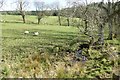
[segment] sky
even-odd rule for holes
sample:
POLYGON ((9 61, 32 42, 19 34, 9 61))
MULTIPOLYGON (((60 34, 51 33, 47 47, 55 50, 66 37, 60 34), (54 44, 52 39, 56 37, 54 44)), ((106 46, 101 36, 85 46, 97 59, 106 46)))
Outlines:
MULTIPOLYGON (((4 11, 15 10, 17 9, 16 4, 15 5, 16 0, 5 0, 5 4, 4 5, 0 10, 0 11, 4 11)), ((25 9, 30 11, 31 10, 35 10, 34 3, 34 1, 41 1, 41 0, 28 0, 29 2, 29 4, 27 8, 25 9)), ((63 7, 64 7, 66 3, 65 4, 65 0, 58 0, 57 1, 61 2, 60 3, 60 6, 63 7)), ((57 0, 55 0, 42 0, 43 1, 47 4, 49 4, 55 1, 57 0)), ((89 2, 87 3, 92 2, 100 2, 102 0, 87 0, 89 2)), ((106 2, 108 0, 103 0, 106 2)), ((86 0, 81 0, 81 1, 85 1, 86 0)), ((113 0, 115 1, 116 1, 118 0, 113 0)), ((111 0, 111 1, 112 1, 112 0, 111 0)), ((120 1, 120 0, 119 0, 119 1, 120 1)))

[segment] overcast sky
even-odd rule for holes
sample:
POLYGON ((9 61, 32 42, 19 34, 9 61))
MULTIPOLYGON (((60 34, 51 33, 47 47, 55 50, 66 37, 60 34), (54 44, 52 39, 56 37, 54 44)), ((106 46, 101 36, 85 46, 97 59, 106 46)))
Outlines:
MULTIPOLYGON (((2 8, 1 10, 6 10, 4 11, 8 10, 6 11, 12 10, 16 10, 17 9, 16 4, 15 5, 16 0, 5 0, 5 4, 2 8)), ((34 1, 40 1, 40 0, 28 0, 29 2, 29 7, 28 5, 27 10, 35 10, 34 5, 34 1)), ((65 0, 58 0, 57 1, 59 1, 62 8, 63 7, 65 6, 65 0)), ((47 4, 49 4, 55 1, 56 1, 56 0, 42 0, 43 1, 47 4)), ((102 0, 88 0, 88 2, 100 2, 102 0)), ((106 2, 108 0, 103 0, 106 2)), ((80 1, 84 1, 86 0, 82 0, 80 1)), ((118 0, 113 0, 115 1, 116 1, 118 0)), ((112 0, 111 0, 111 1, 112 1, 112 0)), ((120 1, 120 0, 119 0, 119 1, 120 1)))

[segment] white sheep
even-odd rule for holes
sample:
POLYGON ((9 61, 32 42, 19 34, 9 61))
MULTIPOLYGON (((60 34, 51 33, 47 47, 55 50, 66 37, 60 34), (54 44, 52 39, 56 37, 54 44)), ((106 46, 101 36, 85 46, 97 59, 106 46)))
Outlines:
POLYGON ((3 20, 0 20, 0 22, 3 22, 3 20))
POLYGON ((39 32, 34 32, 34 36, 38 36, 39 34, 39 32))
POLYGON ((24 34, 29 34, 29 31, 25 31, 24 34))

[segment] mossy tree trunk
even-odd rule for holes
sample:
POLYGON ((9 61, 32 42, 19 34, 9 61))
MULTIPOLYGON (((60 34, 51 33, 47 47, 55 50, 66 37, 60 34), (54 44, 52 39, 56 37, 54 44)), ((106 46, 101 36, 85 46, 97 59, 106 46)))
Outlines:
POLYGON ((99 24, 98 28, 99 27, 98 33, 99 31, 99 35, 98 42, 100 45, 104 44, 104 29, 102 28, 104 28, 103 24, 99 24))

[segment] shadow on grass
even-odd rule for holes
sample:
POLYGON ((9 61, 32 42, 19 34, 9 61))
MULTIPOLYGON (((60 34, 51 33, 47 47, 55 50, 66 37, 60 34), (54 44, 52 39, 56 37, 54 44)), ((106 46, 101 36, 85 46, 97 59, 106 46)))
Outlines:
MULTIPOLYGON (((0 23, 22 23, 24 22, 22 21, 4 21, 2 22, 0 23)), ((27 23, 23 23, 25 24, 39 24, 36 22, 25 22, 27 23)))

